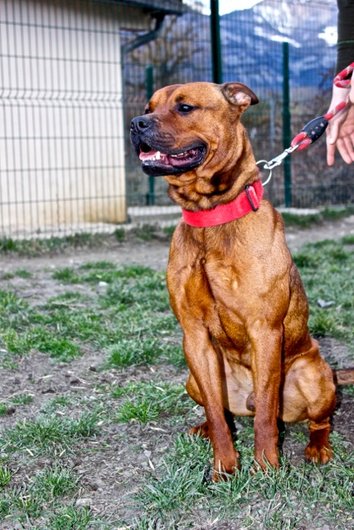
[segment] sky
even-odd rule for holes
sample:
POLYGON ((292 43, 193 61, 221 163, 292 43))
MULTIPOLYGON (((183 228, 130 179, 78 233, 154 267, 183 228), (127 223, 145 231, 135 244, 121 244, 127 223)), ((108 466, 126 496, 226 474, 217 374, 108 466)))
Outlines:
MULTIPOLYGON (((263 0, 219 0, 219 11, 220 15, 226 14, 236 10, 242 10, 250 8, 257 4, 263 0)), ((205 5, 205 9, 203 9, 204 14, 209 14, 210 10, 210 0, 198 0, 205 5)), ((188 4, 193 4, 195 0, 183 0, 188 4)))
MULTIPOLYGON (((219 11, 220 15, 226 15, 227 13, 231 13, 231 11, 240 11, 243 9, 249 9, 259 3, 263 0, 219 0, 219 11)), ((203 12, 207 16, 210 12, 210 0, 198 0, 205 5, 203 12)), ((184 3, 193 5, 194 0, 184 0, 184 3)))

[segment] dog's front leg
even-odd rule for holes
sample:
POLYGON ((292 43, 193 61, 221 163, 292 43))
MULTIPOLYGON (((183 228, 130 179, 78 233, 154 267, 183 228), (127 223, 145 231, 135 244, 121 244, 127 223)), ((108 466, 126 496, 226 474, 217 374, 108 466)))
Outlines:
POLYGON ((252 345, 252 368, 254 381, 255 399, 255 418, 254 422, 255 440, 255 461, 265 470, 268 463, 274 467, 279 467, 278 434, 277 418, 279 411, 279 399, 281 376, 281 364, 282 332, 277 330, 271 330, 266 326, 257 326, 255 325, 250 333, 252 345))
POLYGON ((200 401, 204 407, 208 424, 208 433, 213 447, 214 457, 214 465, 213 480, 216 481, 220 479, 223 473, 229 474, 234 473, 239 466, 239 455, 234 447, 230 430, 225 418, 223 398, 222 370, 221 361, 211 342, 208 330, 203 327, 197 329, 194 327, 185 331, 183 344, 186 358, 188 364, 191 372, 198 386, 200 397, 200 401))

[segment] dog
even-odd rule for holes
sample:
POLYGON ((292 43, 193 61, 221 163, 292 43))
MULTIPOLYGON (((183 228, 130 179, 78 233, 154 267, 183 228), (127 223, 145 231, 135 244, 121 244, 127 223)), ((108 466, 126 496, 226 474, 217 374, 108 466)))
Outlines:
POLYGON ((166 177, 170 197, 182 208, 182 218, 174 233, 170 247, 167 280, 171 306, 183 330, 183 346, 189 372, 186 388, 191 398, 205 409, 206 421, 190 432, 209 438, 213 448, 213 481, 239 469, 239 454, 234 448, 232 426, 233 416, 254 416, 255 463, 263 469, 279 466, 278 420, 293 423, 307 420, 309 425, 309 442, 305 450, 306 459, 315 463, 325 464, 332 458, 333 452, 329 441, 330 419, 336 404, 333 372, 320 354, 317 342, 310 336, 308 328, 308 303, 301 279, 286 244, 282 217, 263 196, 263 187, 247 133, 240 120, 242 114, 251 105, 258 103, 256 95, 246 85, 235 82, 220 85, 204 82, 173 85, 157 90, 146 107, 145 114, 131 120, 131 139, 146 174, 166 177))

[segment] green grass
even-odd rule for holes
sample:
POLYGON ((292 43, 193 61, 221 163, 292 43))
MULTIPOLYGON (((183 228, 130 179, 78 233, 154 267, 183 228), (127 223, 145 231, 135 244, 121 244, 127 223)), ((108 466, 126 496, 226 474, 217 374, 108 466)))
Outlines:
POLYGON ((78 481, 78 477, 74 474, 72 470, 55 465, 53 468, 47 468, 36 475, 33 485, 33 488, 36 494, 47 501, 60 497, 71 494, 77 489, 78 481))
MULTIPOLYGON (((60 528, 85 529, 92 518, 88 509, 80 508, 70 505, 70 499, 73 494, 77 494, 79 487, 79 478, 72 469, 64 468, 59 463, 40 471, 20 485, 6 490, 0 501, 0 521, 6 517, 12 516, 26 525, 40 517, 47 519, 45 528, 49 529, 60 528)), ((7 486, 11 480, 10 473, 6 481, 7 486)), ((1 467, 0 469, 0 480, 1 482, 1 467)))
POLYGON ((169 335, 176 327, 175 319, 171 316, 165 284, 164 274, 157 273, 146 267, 136 266, 121 268, 107 261, 88 263, 79 268, 65 268, 56 270, 52 275, 53 281, 75 287, 62 294, 50 298, 40 306, 33 306, 16 294, 9 290, 0 291, 0 334, 4 348, 13 358, 26 356, 32 351, 39 351, 59 360, 67 362, 81 354, 88 346, 107 350, 107 363, 116 366, 150 363, 162 358, 181 364, 181 352, 178 346, 169 342, 169 335), (85 286, 86 292, 75 291, 76 286, 85 286), (107 287, 102 290, 98 288, 101 281, 107 287))
MULTIPOLYGON (((22 386, 22 391, 0 401, 0 417, 6 426, 0 433, 0 523, 15 527, 15 523, 38 530, 77 530, 131 527, 135 529, 217 527, 227 521, 234 528, 279 530, 309 528, 318 530, 327 527, 345 530, 353 525, 352 510, 353 454, 346 440, 336 432, 331 435, 336 457, 328 466, 318 467, 299 462, 294 465, 288 455, 306 445, 308 435, 303 426, 291 426, 285 437, 285 450, 280 471, 251 474, 253 459, 253 424, 251 419, 238 420, 237 447, 241 453, 241 471, 228 481, 215 484, 210 482, 212 452, 209 444, 203 439, 176 434, 203 420, 196 414, 195 405, 186 395, 180 371, 185 365, 181 348, 181 332, 169 306, 164 274, 141 266, 120 267, 107 259, 81 265, 27 274, 22 268, 0 279, 0 363, 10 371, 20 366, 31 366, 31 353, 40 352, 51 357, 47 369, 66 361, 63 371, 70 372, 80 356, 90 353, 97 372, 96 384, 78 391, 68 385, 66 391, 34 400, 33 388, 22 386), (151 451, 149 472, 136 458, 137 476, 119 475, 113 480, 127 480, 126 509, 132 515, 125 520, 111 523, 98 520, 93 510, 76 504, 76 499, 87 494, 86 473, 93 455, 113 446, 123 456, 130 446, 151 451), (48 285, 52 282, 54 295, 48 297, 46 289, 42 298, 23 297, 21 289, 11 287, 11 280, 20 276, 21 284, 33 289, 38 279, 37 274, 45 275, 48 285), (17 413, 9 415, 8 410, 14 407, 17 413), (75 466, 79 457, 79 472, 75 466), (129 488, 139 492, 132 495, 129 488)), ((354 269, 353 236, 346 236, 343 240, 322 242, 305 246, 295 257, 303 279, 311 308, 310 327, 315 336, 336 337, 349 350, 345 362, 349 366, 354 342, 354 269), (332 303, 326 309, 319 307, 318 299, 332 303)), ((342 389, 347 400, 353 396, 353 388, 342 389)), ((90 379, 84 372, 80 377, 90 379)))
POLYGON ((116 419, 118 422, 125 423, 133 420, 145 424, 156 420, 162 416, 170 417, 184 415, 190 408, 191 403, 188 399, 185 392, 184 386, 180 385, 148 383, 132 383, 122 387, 113 388, 112 395, 117 398, 124 398, 119 405, 116 419))
POLYGON ((322 219, 321 214, 317 213, 304 215, 283 211, 281 214, 286 226, 288 227, 292 226, 305 229, 317 224, 321 223, 322 219))
POLYGON ((345 236, 342 238, 342 243, 346 244, 347 245, 354 245, 354 234, 350 234, 345 236))
POLYGON ((85 507, 80 508, 73 506, 69 506, 60 509, 55 515, 50 518, 50 525, 49 530, 85 530, 89 528, 92 521, 93 517, 89 509, 85 507))
MULTIPOLYGON (((351 488, 353 477, 353 456, 343 446, 343 442, 338 435, 334 445, 343 449, 331 464, 321 467, 304 464, 294 466, 284 457, 279 471, 269 469, 266 474, 262 472, 250 473, 253 464, 252 447, 244 447, 245 441, 239 441, 238 445, 244 454, 241 471, 235 476, 224 482, 212 483, 206 480, 206 464, 211 460, 211 448, 203 439, 183 435, 177 438, 166 459, 140 490, 137 497, 141 515, 135 522, 137 528, 144 528, 148 522, 151 528, 162 526, 174 529, 183 518, 185 528, 190 528, 195 520, 227 522, 235 528, 247 528, 252 529, 265 528, 282 530, 286 528, 297 529, 301 527, 322 528, 325 524, 342 522, 343 526, 335 526, 344 530, 352 519, 353 502, 351 492, 351 488), (317 521, 312 520, 315 507, 321 515, 317 515, 317 521)), ((243 420, 242 423, 248 431, 248 420, 243 420)))
POLYGON ((64 249, 89 248, 94 247, 102 244, 102 234, 80 233, 71 236, 61 237, 53 237, 45 239, 15 240, 8 238, 0 239, 0 253, 6 254, 11 253, 23 256, 29 256, 31 257, 53 252, 61 253, 64 249))
POLYGON ((300 271, 310 305, 310 329, 315 336, 331 336, 343 340, 352 346, 354 342, 354 328, 352 324, 354 315, 354 299, 353 295, 354 275, 354 253, 352 249, 346 248, 347 240, 341 241, 323 241, 305 246, 301 251, 294 255, 294 259, 300 271), (317 304, 320 299, 332 303, 330 307, 322 308, 317 304))
POLYGON ((335 221, 349 216, 354 213, 354 206, 333 207, 328 207, 321 210, 316 213, 307 214, 295 213, 284 211, 282 212, 282 216, 287 227, 288 226, 293 226, 306 229, 318 224, 320 224, 324 221, 335 221))
POLYGON ((9 484, 11 480, 11 473, 7 467, 0 464, 0 490, 9 484))
POLYGON ((0 416, 4 416, 8 414, 8 406, 4 403, 0 403, 0 416))
POLYGON ((16 409, 15 408, 28 405, 33 402, 33 395, 23 393, 25 394, 20 394, 14 395, 6 400, 0 402, 0 416, 3 416, 14 413, 16 409))
POLYGON ((10 254, 31 257, 50 253, 60 254, 67 250, 72 251, 79 248, 91 249, 89 248, 103 249, 123 242, 127 239, 135 239, 145 241, 150 241, 156 237, 158 233, 161 238, 161 234, 155 225, 144 224, 128 232, 123 228, 117 228, 111 235, 105 234, 78 233, 71 236, 61 237, 54 237, 42 239, 21 240, 17 240, 10 238, 4 238, 0 239, 0 254, 10 254))
MULTIPOLYGON (((52 280, 69 286, 67 291, 46 301, 40 306, 31 306, 28 300, 10 290, 1 289, 0 294, 0 334, 4 348, 9 354, 6 359, 16 362, 16 356, 21 357, 37 350, 61 361, 68 362, 82 354, 88 348, 99 348, 105 351, 108 365, 118 367, 165 362, 183 367, 184 363, 176 321, 171 314, 165 284, 165 275, 141 266, 119 267, 107 260, 87 263, 80 267, 59 269, 52 273, 52 280)), ((353 305, 352 286, 354 282, 353 251, 347 238, 342 242, 327 241, 306 246, 294 258, 301 272, 311 307, 310 327, 315 336, 329 335, 353 344, 353 305), (332 302, 332 306, 325 309, 318 307, 318 299, 332 302)))
POLYGON ((99 420, 99 415, 94 413, 87 413, 76 419, 55 416, 45 417, 34 420, 24 420, 17 423, 14 427, 4 431, 0 437, 0 444, 3 451, 10 452, 25 450, 34 454, 38 454, 55 451, 58 452, 71 447, 72 443, 80 439, 94 436, 97 432, 97 424, 99 420))
POLYGON ((11 396, 10 402, 14 405, 27 405, 33 402, 33 395, 23 393, 25 394, 18 394, 12 397, 11 396))

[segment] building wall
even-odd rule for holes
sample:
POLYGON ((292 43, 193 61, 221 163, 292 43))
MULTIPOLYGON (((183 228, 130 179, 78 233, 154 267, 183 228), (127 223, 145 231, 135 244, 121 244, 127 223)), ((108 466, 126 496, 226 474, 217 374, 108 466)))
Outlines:
POLYGON ((48 232, 84 229, 87 223, 116 223, 124 221, 126 216, 123 134, 122 89, 119 25, 123 20, 123 14, 110 5, 90 2, 71 1, 1 0, 1 24, 0 39, 0 234, 44 233, 48 232))

